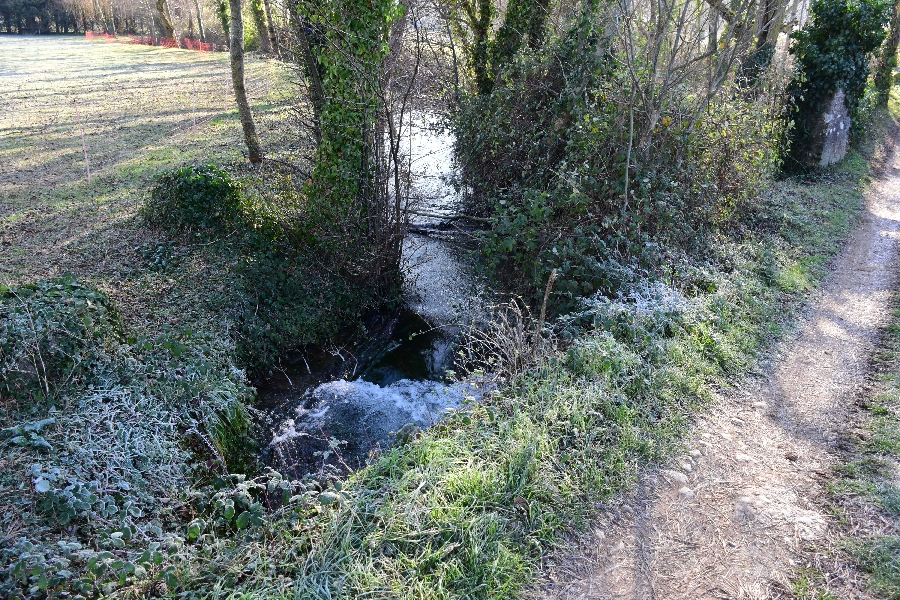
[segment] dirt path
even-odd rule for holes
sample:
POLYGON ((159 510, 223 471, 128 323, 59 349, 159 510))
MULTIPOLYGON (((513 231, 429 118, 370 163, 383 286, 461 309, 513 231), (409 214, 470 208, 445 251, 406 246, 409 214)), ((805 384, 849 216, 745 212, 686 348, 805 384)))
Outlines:
MULTIPOLYGON (((791 596, 790 584, 803 566, 803 549, 827 544, 831 520, 821 502, 829 471, 850 422, 848 407, 862 384, 878 330, 889 318, 900 224, 900 156, 895 152, 869 195, 866 213, 844 252, 835 265, 833 277, 805 316, 796 339, 786 343, 767 376, 750 381, 720 400, 716 411, 701 418, 687 442, 688 453, 668 467, 644 478, 630 501, 604 515, 592 527, 594 533, 576 542, 575 549, 553 559, 545 571, 546 577, 533 596, 543 598, 601 599, 614 598, 654 599, 773 598, 791 596)), ((839 566, 828 575, 830 588, 841 598, 864 598, 853 573, 839 566)))

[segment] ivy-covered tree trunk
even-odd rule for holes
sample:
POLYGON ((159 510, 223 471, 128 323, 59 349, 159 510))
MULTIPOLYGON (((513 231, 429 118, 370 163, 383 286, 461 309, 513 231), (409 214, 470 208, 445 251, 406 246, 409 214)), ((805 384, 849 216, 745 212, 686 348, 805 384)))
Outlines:
POLYGON ((543 42, 545 24, 549 9, 549 0, 510 0, 503 24, 498 31, 492 47, 492 62, 495 72, 511 61, 515 55, 526 45, 533 50, 539 49, 543 42))
POLYGON ((738 76, 739 84, 745 87, 755 87, 770 65, 774 55, 784 16, 786 4, 785 0, 760 0, 758 7, 756 38, 755 46, 742 61, 738 76))
POLYGON ((156 0, 156 7, 159 20, 163 30, 162 33, 165 38, 172 39, 175 37, 175 31, 174 26, 169 14, 168 4, 167 0, 156 0))
POLYGON ((250 0, 250 9, 260 42, 260 49, 267 54, 271 54, 273 51, 265 15, 261 0, 250 0))
POLYGON ((494 14, 493 5, 493 0, 462 0, 461 7, 472 36, 472 40, 467 49, 469 63, 474 73, 475 87, 479 94, 484 95, 491 93, 493 82, 489 69, 490 42, 489 35, 494 14))
POLYGON ((275 23, 273 18, 270 0, 263 0, 267 25, 267 33, 269 38, 272 51, 276 56, 280 55, 280 50, 276 32, 275 23))
POLYGON ((288 7, 294 31, 302 59, 304 68, 309 84, 309 95, 313 110, 313 124, 314 134, 317 144, 321 141, 321 118, 325 101, 325 94, 322 80, 321 65, 313 49, 313 43, 310 39, 310 35, 313 31, 310 21, 300 13, 296 4, 289 2, 288 7))
POLYGON ((228 1, 226 0, 218 0, 215 7, 215 11, 222 27, 226 42, 230 46, 230 19, 228 1))
POLYGON ((199 0, 194 0, 194 4, 197 16, 198 31, 201 42, 206 42, 205 30, 202 18, 201 6, 200 5, 199 0))
POLYGON ((244 71, 244 32, 240 0, 229 0, 229 5, 231 17, 230 28, 230 53, 232 80, 241 123, 248 152, 248 158, 252 164, 258 164, 262 162, 263 154, 258 138, 253 117, 246 93, 244 71))
POLYGON ((372 228, 381 226, 371 208, 376 204, 376 162, 374 154, 376 136, 384 135, 384 131, 378 131, 379 113, 383 106, 384 92, 381 85, 382 65, 388 54, 391 24, 402 15, 402 6, 395 0, 333 0, 315 16, 317 29, 328 39, 316 48, 317 58, 327 76, 322 78, 323 102, 320 119, 321 135, 309 192, 309 212, 317 218, 316 230, 312 232, 318 245, 333 256, 349 256, 340 267, 356 269, 366 285, 381 286, 390 275, 382 267, 392 257, 379 257, 372 250, 372 228))
POLYGON ((894 3, 889 32, 880 49, 876 66, 875 78, 875 84, 878 94, 878 102, 883 105, 887 104, 893 80, 893 71, 897 64, 897 55, 900 44, 900 0, 894 3))

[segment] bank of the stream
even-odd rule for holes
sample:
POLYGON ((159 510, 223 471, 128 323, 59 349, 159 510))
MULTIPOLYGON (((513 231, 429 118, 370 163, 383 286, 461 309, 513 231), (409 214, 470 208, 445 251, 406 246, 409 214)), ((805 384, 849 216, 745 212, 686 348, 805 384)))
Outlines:
MULTIPOLYGON (((751 219, 718 236, 703 263, 684 258, 671 264, 672 279, 642 282, 618 299, 593 298, 567 323, 581 331, 565 351, 550 352, 532 369, 511 379, 481 403, 470 405, 381 455, 373 464, 328 489, 295 496, 247 530, 214 530, 166 556, 172 567, 171 590, 220 596, 283 597, 513 598, 525 586, 544 552, 570 527, 577 527, 598 503, 627 488, 641 468, 674 450, 694 411, 702 409, 711 388, 748 369, 789 324, 794 311, 827 273, 829 264, 854 224, 879 148, 852 152, 838 167, 809 180, 787 180, 772 185, 761 197, 751 219)), ((894 118, 882 113, 870 138, 885 140, 894 118)))
MULTIPOLYGON (((71 346, 61 346, 58 374, 27 368, 16 391, 46 402, 27 406, 12 400, 2 406, 5 477, 0 479, 3 510, 2 594, 28 596, 90 595, 273 598, 283 597, 510 598, 518 596, 544 555, 566 529, 579 526, 596 506, 630 484, 642 467, 671 453, 695 410, 702 409, 712 387, 751 367, 790 321, 790 315, 816 286, 853 225, 877 148, 853 152, 843 164, 810 180, 774 182, 741 221, 715 233, 704 256, 682 256, 674 251, 656 279, 635 268, 620 298, 593 297, 554 327, 564 343, 544 350, 524 373, 520 369, 477 402, 461 399, 458 410, 429 430, 409 429, 365 467, 343 480, 315 475, 292 480, 245 462, 253 392, 233 359, 237 353, 228 319, 215 320, 229 305, 242 279, 222 250, 235 238, 187 244, 153 241, 129 254, 140 266, 114 264, 107 271, 134 283, 143 304, 166 301, 168 318, 177 325, 200 325, 200 331, 135 325, 144 312, 117 311, 103 294, 71 282, 0 289, 23 340, 35 330, 30 316, 45 309, 71 346), (74 383, 61 395, 49 382, 74 383), (156 295, 142 291, 152 283, 166 288, 156 295), (200 301, 191 286, 208 288, 200 301)), ((496 335, 516 343, 518 325, 533 332, 534 320, 514 321, 511 331, 498 322, 496 335)), ((883 139, 894 118, 882 113, 870 139, 883 139)), ((344 446, 327 439, 315 459, 337 456, 344 446)), ((121 294, 106 278, 94 275, 100 286, 121 294)), ((39 269, 32 263, 18 278, 39 269)), ((281 305, 265 317, 278 318, 281 305)))

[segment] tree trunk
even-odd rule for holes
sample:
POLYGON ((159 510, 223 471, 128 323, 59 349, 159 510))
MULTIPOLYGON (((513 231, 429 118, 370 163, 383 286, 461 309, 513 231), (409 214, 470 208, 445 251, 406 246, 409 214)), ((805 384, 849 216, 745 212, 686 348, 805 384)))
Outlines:
POLYGON ((314 133, 317 143, 321 141, 321 120, 325 99, 324 89, 318 62, 314 54, 306 29, 307 21, 299 13, 296 4, 289 2, 288 6, 292 20, 295 33, 297 37, 304 63, 304 67, 309 81, 309 93, 314 113, 314 133))
POLYGON ((194 3, 197 15, 197 20, 198 30, 201 42, 206 42, 205 29, 203 23, 200 4, 198 0, 194 0, 194 3))
POLYGON ((226 0, 218 0, 216 6, 216 12, 222 26, 226 42, 230 47, 230 21, 228 3, 226 0))
POLYGON ((248 151, 249 159, 252 164, 258 164, 262 162, 263 155, 257 135, 252 113, 248 101, 245 87, 244 70, 244 47, 243 40, 244 34, 240 0, 229 0, 229 4, 231 16, 230 29, 230 52, 232 79, 236 101, 248 151))
POLYGON ((101 29, 105 32, 105 18, 98 0, 93 0, 94 14, 94 28, 101 29))
POLYGON ((276 33, 275 23, 273 19, 270 0, 263 0, 264 4, 265 14, 268 27, 268 34, 272 50, 276 56, 280 56, 280 50, 276 33))
POLYGON ((114 7, 110 1, 108 15, 109 18, 108 20, 109 26, 108 24, 107 33, 116 37, 117 33, 115 19, 114 7))
POLYGON ((271 41, 268 34, 268 29, 263 8, 260 0, 250 0, 250 6, 251 12, 257 31, 260 43, 260 48, 264 53, 271 54, 273 51, 271 41))
POLYGON ((781 31, 786 4, 785 0, 760 0, 758 7, 758 13, 756 43, 754 49, 742 60, 739 76, 739 83, 748 88, 755 87, 768 68, 774 55, 778 38, 781 31))
POLYGON ((156 0, 156 7, 159 18, 159 21, 162 27, 162 33, 165 38, 171 39, 175 39, 175 29, 169 14, 168 5, 167 0, 156 0))
POLYGON ((473 39, 468 50, 470 65, 474 72, 476 87, 480 95, 489 95, 493 86, 493 79, 489 71, 488 63, 490 51, 488 38, 494 14, 492 0, 464 0, 462 6, 468 25, 472 32, 473 39))

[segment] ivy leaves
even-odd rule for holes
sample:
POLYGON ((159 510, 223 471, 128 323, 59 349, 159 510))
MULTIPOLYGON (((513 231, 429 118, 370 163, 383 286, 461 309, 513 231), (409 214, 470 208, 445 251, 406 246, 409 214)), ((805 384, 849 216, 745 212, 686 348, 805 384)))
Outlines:
POLYGON ((788 108, 786 120, 794 122, 789 153, 797 164, 805 164, 805 155, 811 142, 815 122, 827 97, 839 89, 844 91, 848 110, 854 120, 858 117, 857 110, 864 93, 869 73, 869 55, 881 45, 885 35, 885 26, 889 17, 890 3, 885 0, 814 0, 811 7, 812 18, 803 29, 795 33, 790 51, 797 58, 797 68, 787 91, 792 101, 788 108))

